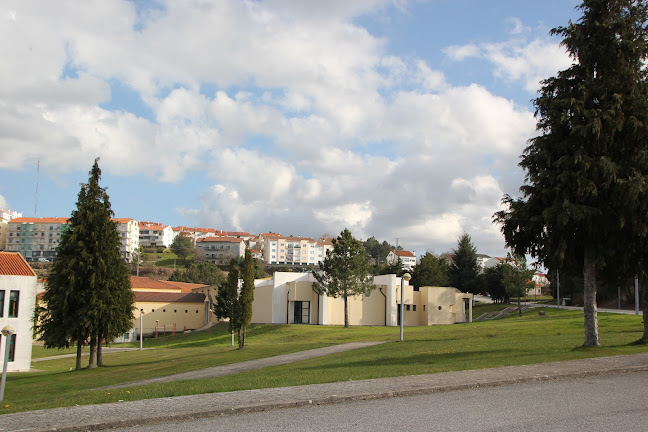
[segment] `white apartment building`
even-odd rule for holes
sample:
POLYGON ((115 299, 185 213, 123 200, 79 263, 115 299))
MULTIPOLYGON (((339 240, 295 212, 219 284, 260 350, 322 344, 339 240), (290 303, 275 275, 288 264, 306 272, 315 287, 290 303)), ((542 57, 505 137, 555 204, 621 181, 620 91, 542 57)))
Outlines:
POLYGON ((139 238, 140 246, 145 247, 152 247, 161 246, 167 248, 171 245, 174 237, 173 229, 169 226, 154 222, 139 222, 139 238))
POLYGON ((233 258, 244 256, 246 247, 245 242, 242 238, 236 238, 223 236, 221 237, 209 237, 201 238, 196 241, 196 254, 198 258, 216 264, 226 264, 233 258))
POLYGON ((120 246, 120 252, 123 259, 129 263, 133 262, 134 254, 139 253, 140 242, 139 239, 139 224, 136 220, 128 218, 117 218, 112 220, 118 224, 117 227, 121 245, 120 246))
POLYGON ((332 249, 332 243, 330 239, 321 239, 317 241, 311 238, 297 237, 269 236, 264 239, 263 250, 264 261, 269 264, 290 265, 316 265, 324 259, 326 255, 326 251, 332 249))
POLYGON ((6 247, 6 243, 8 232, 8 224, 11 219, 22 217, 22 213, 9 210, 0 209, 0 250, 4 250, 6 247))
POLYGON ((181 234, 190 238, 194 241, 194 245, 199 238, 212 237, 219 235, 224 235, 222 231, 218 231, 212 228, 187 227, 185 226, 178 226, 172 228, 174 238, 181 234))
POLYGON ((387 263, 392 264, 396 263, 400 257, 404 269, 411 272, 416 265, 416 257, 414 253, 410 251, 400 250, 391 250, 387 257, 387 263))

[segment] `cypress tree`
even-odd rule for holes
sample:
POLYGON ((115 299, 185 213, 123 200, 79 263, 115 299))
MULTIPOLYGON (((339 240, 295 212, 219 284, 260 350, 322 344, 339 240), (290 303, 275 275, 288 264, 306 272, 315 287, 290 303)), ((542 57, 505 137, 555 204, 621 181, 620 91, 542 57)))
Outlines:
POLYGON ((90 338, 91 353, 88 367, 97 367, 97 353, 100 349, 102 339, 109 341, 130 329, 132 323, 134 294, 131 289, 127 265, 120 256, 120 241, 116 223, 111 220, 113 214, 105 188, 98 186, 101 172, 96 159, 90 173, 89 183, 82 185, 78 196, 77 209, 72 213, 67 230, 63 233, 57 252, 57 258, 52 265, 43 299, 47 306, 41 312, 40 323, 37 330, 46 347, 64 347, 69 339, 77 340, 77 369, 81 369, 81 349, 84 341, 90 338))
POLYGON ((239 348, 242 349, 245 347, 246 334, 246 330, 252 318, 252 309, 254 297, 254 261, 250 250, 246 249, 242 273, 242 286, 238 301, 238 309, 239 315, 238 320, 238 340, 239 348))

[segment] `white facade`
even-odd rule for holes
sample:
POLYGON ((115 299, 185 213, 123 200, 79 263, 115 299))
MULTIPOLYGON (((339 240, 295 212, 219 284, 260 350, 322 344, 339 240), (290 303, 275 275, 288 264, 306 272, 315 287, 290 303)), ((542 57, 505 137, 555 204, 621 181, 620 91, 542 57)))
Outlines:
POLYGON ((333 248, 331 241, 326 239, 321 239, 317 241, 311 238, 275 236, 266 238, 264 240, 263 258, 265 262, 269 264, 306 265, 318 265, 326 256, 326 251, 333 248))
POLYGON ((9 324, 15 331, 9 344, 6 337, 1 336, 0 359, 5 360, 5 350, 10 345, 10 360, 8 364, 8 371, 29 370, 31 365, 34 308, 36 299, 37 276, 22 257, 18 253, 0 252, 0 302, 0 330, 9 324))
POLYGON ((400 257, 404 269, 411 272, 416 265, 416 257, 414 253, 410 251, 400 250, 393 250, 388 253, 387 259, 387 263, 392 264, 396 263, 400 257))
POLYGON ((174 236, 173 229, 169 226, 151 222, 139 222, 139 242, 142 247, 163 247, 168 248, 172 243, 174 236))
POLYGON ((118 233, 120 238, 120 252, 122 257, 126 262, 131 263, 135 254, 139 253, 140 242, 139 241, 139 223, 135 220, 128 218, 113 219, 117 224, 118 233))

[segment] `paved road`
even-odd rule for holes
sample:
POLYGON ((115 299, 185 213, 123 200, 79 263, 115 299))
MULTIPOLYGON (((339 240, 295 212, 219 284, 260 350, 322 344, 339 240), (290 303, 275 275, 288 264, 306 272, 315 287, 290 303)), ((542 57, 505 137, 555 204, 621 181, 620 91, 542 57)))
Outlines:
MULTIPOLYGON (((472 370, 359 381, 348 381, 333 383, 206 394, 54 409, 1 415, 0 420, 0 431, 43 431, 47 430, 68 431, 98 430, 144 424, 149 425, 189 419, 201 419, 239 413, 256 412, 313 405, 346 404, 356 400, 413 396, 479 388, 507 386, 512 384, 574 379, 629 374, 636 376, 644 372, 648 373, 648 353, 632 355, 619 356, 477 370, 472 370)), ((460 412, 470 411, 471 405, 455 405, 460 412)), ((536 394, 537 404, 545 403, 545 396, 540 392, 536 394)), ((527 406, 528 412, 533 412, 535 405, 527 406)), ((429 406, 427 412, 435 407, 429 406)))
POLYGON ((417 430, 435 431, 460 430, 465 432, 504 431, 588 431, 608 431, 621 430, 625 432, 643 431, 647 429, 645 414, 648 410, 648 400, 645 396, 648 385, 648 372, 635 373, 541 382, 528 382, 497 387, 481 388, 407 397, 373 400, 358 400, 341 404, 303 407, 223 416, 212 418, 117 429, 116 432, 175 432, 179 430, 204 432, 270 431, 283 431, 306 430, 315 432, 344 431, 384 431, 417 430))

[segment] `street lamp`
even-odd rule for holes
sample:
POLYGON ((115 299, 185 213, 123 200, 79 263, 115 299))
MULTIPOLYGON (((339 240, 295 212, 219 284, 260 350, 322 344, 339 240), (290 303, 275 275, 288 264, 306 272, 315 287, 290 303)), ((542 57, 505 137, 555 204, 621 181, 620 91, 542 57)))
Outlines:
POLYGON ((143 318, 144 310, 142 309, 140 309, 140 350, 144 349, 143 348, 143 318))
POLYGON ((411 275, 409 273, 405 273, 401 278, 401 283, 400 316, 400 341, 403 341, 404 327, 404 283, 405 281, 409 281, 411 279, 411 275))
POLYGON ((0 383, 0 403, 4 397, 4 392, 6 380, 6 376, 9 357, 10 345, 10 336, 15 333, 14 327, 8 325, 3 328, 1 332, 4 337, 5 335, 5 353, 3 367, 2 377, 0 383))

